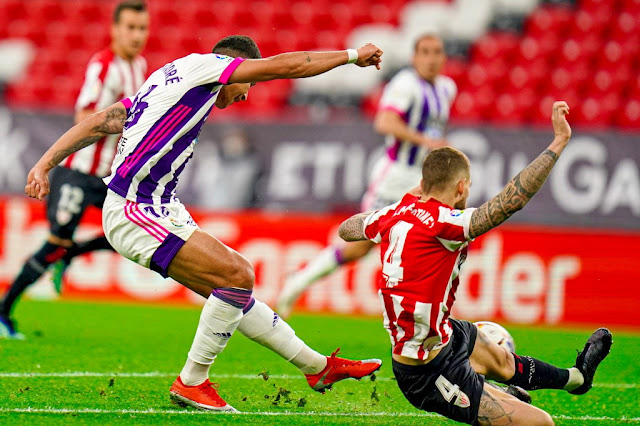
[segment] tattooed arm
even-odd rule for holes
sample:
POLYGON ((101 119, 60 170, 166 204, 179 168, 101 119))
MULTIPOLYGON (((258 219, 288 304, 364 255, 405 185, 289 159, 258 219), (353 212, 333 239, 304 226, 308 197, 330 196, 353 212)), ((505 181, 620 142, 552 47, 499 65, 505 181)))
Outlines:
POLYGON ((123 103, 119 102, 103 110, 90 116, 74 126, 57 140, 47 151, 29 173, 24 191, 28 196, 42 200, 49 192, 48 172, 71 154, 85 147, 94 143, 107 135, 121 133, 126 119, 126 110, 123 103))
POLYGON ((353 241, 357 241, 368 240, 364 233, 364 220, 370 215, 370 211, 369 213, 363 213, 357 214, 344 221, 339 228, 339 236, 344 240, 349 242, 353 241))
POLYGON ((546 180, 552 169, 571 137, 571 129, 566 119, 569 109, 565 102, 555 102, 553 106, 552 121, 555 137, 547 149, 510 181, 500 193, 474 211, 472 215, 469 233, 472 239, 485 233, 503 223, 516 212, 523 208, 539 190, 546 180))

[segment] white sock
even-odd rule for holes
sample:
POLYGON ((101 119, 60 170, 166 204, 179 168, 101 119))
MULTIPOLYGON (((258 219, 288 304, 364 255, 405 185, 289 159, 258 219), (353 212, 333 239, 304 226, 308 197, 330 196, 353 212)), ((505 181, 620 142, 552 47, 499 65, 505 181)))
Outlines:
POLYGON ((296 299, 301 294, 316 281, 337 269, 340 265, 336 256, 336 247, 330 246, 323 250, 302 269, 295 273, 291 279, 287 281, 287 284, 283 290, 283 293, 295 295, 296 299))
POLYGON ((300 369, 303 374, 315 374, 323 370, 326 365, 326 357, 307 346, 300 338, 295 335, 295 331, 267 305, 255 299, 253 307, 245 314, 238 325, 237 329, 248 338, 270 349, 300 369))
POLYGON ((236 308, 211 294, 202 310, 198 327, 185 365, 180 375, 182 382, 188 386, 195 386, 204 382, 208 377, 209 369, 215 358, 224 348, 243 316, 241 308, 236 308))
POLYGON ((584 378, 581 372, 575 367, 568 368, 569 374, 569 378, 566 384, 563 389, 568 391, 576 389, 584 383, 584 378))

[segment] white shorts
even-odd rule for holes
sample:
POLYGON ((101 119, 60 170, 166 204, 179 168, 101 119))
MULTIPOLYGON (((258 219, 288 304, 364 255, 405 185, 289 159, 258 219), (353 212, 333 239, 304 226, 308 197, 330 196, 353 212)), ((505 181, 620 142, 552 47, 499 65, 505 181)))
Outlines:
POLYGON ((130 201, 109 190, 105 200, 102 212, 103 226, 107 239, 117 252, 129 259, 145 267, 157 272, 166 278, 169 265, 179 250, 198 227, 184 206, 179 201, 160 205, 147 204, 130 201))
POLYGON ((377 210, 397 202, 409 191, 419 185, 422 177, 421 167, 417 166, 411 166, 393 161, 388 155, 384 155, 376 161, 372 170, 369 187, 362 200, 361 206, 362 212, 377 210))

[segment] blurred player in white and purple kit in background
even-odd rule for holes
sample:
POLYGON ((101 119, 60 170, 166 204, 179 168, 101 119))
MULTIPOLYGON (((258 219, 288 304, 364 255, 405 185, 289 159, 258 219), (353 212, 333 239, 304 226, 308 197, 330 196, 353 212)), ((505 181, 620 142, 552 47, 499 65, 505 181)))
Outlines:
MULTIPOLYGON (((432 33, 419 36, 415 43, 412 66, 397 73, 385 87, 375 120, 375 130, 386 136, 387 153, 375 164, 371 176, 370 185, 362 201, 362 211, 374 210, 397 202, 421 180, 421 161, 431 149, 446 145, 445 130, 453 102, 457 93, 457 86, 451 78, 440 74, 446 58, 442 39, 432 33)), ((287 280, 278 300, 277 310, 284 318, 288 317, 301 294, 316 281, 332 272, 342 265, 363 258, 376 244, 369 241, 360 241, 338 246, 330 246, 325 249, 304 268, 291 275, 287 280)))
POLYGON ((135 96, 127 98, 86 119, 65 133, 44 155, 29 174, 25 190, 28 195, 41 199, 48 194, 48 172, 67 156, 107 135, 123 132, 109 176, 105 180, 109 189, 103 209, 103 226, 108 240, 120 254, 166 277, 170 277, 206 298, 195 337, 184 368, 171 387, 171 396, 176 402, 207 410, 236 411, 222 399, 209 379, 209 368, 237 328, 249 338, 269 348, 300 369, 313 389, 322 391, 341 379, 365 377, 380 368, 381 360, 352 361, 335 356, 326 357, 308 347, 283 320, 266 305, 251 296, 255 278, 252 265, 240 254, 198 228, 188 212, 175 196, 179 176, 192 156, 201 128, 214 106, 221 109, 247 98, 250 87, 256 82, 284 78, 311 77, 350 62, 362 67, 375 66, 379 69, 382 52, 370 43, 357 50, 325 52, 293 52, 262 59, 254 40, 244 36, 229 36, 217 43, 211 54, 192 54, 169 63, 151 75, 135 96))
MULTIPOLYGON (((47 205, 47 215, 50 225, 50 233, 44 245, 26 261, 21 271, 12 284, 0 306, 0 336, 16 339, 25 338, 17 330, 10 316, 13 307, 19 296, 32 284, 44 274, 49 266, 54 264, 53 278, 56 290, 60 291, 63 273, 73 257, 92 251, 112 248, 104 236, 81 242, 71 241, 76 229, 87 207, 91 206, 102 207, 107 191, 102 179, 110 173, 111 164, 115 154, 118 135, 107 135, 92 145, 71 155, 58 167, 51 172, 51 193, 47 205)), ((134 95, 146 79, 147 66, 146 61, 140 54, 146 43, 149 30, 149 16, 144 2, 137 0, 128 0, 120 3, 115 8, 111 30, 112 43, 109 47, 93 55, 87 66, 84 82, 76 103, 74 122, 78 123, 96 112, 100 111, 125 97, 134 95)))

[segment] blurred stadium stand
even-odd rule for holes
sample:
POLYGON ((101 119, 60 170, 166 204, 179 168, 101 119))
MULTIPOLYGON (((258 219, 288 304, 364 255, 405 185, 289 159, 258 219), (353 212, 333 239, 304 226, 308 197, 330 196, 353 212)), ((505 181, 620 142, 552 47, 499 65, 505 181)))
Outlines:
MULTIPOLYGON (((235 108, 250 118, 283 114, 289 105, 359 105, 366 114, 373 112, 385 80, 408 62, 415 36, 432 29, 444 36, 450 56, 445 72, 458 82, 459 94, 452 115, 453 122, 472 123, 489 122, 495 125, 547 124, 551 101, 561 98, 573 105, 572 122, 579 126, 606 128, 640 128, 640 78, 637 74, 640 46, 640 0, 584 0, 574 1, 504 0, 453 0, 447 1, 367 0, 271 0, 267 1, 183 0, 184 5, 178 11, 173 0, 154 0, 149 3, 153 29, 145 52, 151 71, 174 58, 193 52, 207 52, 219 38, 232 33, 246 34, 255 38, 265 56, 291 50, 356 47, 367 41, 377 42, 385 51, 384 72, 363 71, 348 67, 308 80, 274 82, 256 87, 248 102, 235 108)), ((5 101, 12 107, 46 110, 72 110, 86 64, 92 54, 106 45, 113 2, 93 0, 1 0, 0 5, 0 39, 28 39, 36 49, 35 59, 21 77, 8 84, 5 101)))

